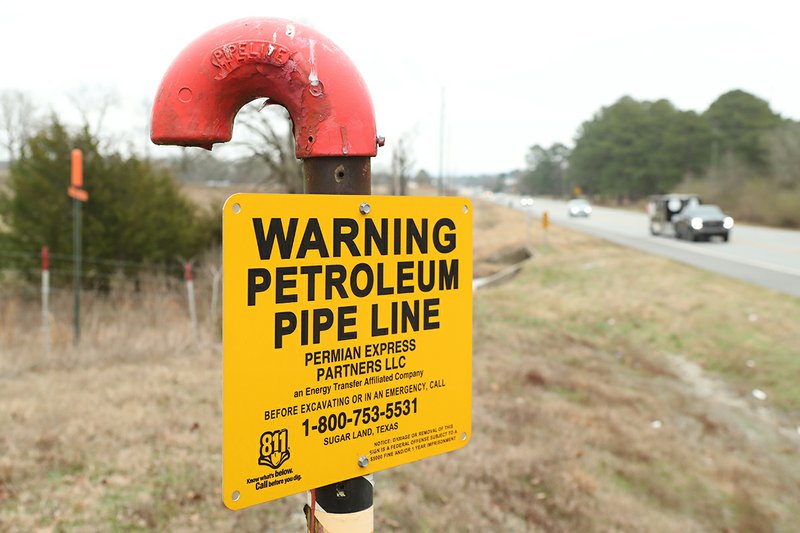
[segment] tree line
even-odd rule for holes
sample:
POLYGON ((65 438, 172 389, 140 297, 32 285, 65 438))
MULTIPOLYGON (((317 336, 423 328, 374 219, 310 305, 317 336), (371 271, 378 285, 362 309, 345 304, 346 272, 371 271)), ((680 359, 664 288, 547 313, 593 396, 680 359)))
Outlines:
POLYGON ((558 142, 547 148, 536 144, 528 150, 526 170, 521 175, 520 188, 523 193, 562 196, 572 195, 576 192, 620 203, 639 200, 650 195, 685 189, 700 193, 712 201, 739 208, 747 218, 755 221, 787 226, 800 225, 800 217, 796 214, 800 206, 800 124, 776 114, 765 100, 741 90, 733 90, 720 96, 702 113, 680 110, 667 100, 639 101, 626 95, 609 106, 602 108, 579 128, 572 149, 558 142), (756 195, 760 207, 748 206, 746 200, 756 195), (760 208, 768 206, 781 213, 759 213, 760 208))
POLYGON ((217 214, 200 209, 183 195, 168 172, 146 159, 103 148, 100 141, 84 127, 72 132, 54 116, 48 124, 23 142, 11 163, 5 190, 0 191, 0 249, 33 254, 46 245, 54 255, 66 256, 73 253, 71 199, 66 194, 70 173, 70 154, 75 147, 83 151, 85 186, 90 199, 82 207, 82 253, 87 256, 103 258, 107 261, 88 265, 84 279, 88 286, 106 288, 111 272, 121 269, 126 275, 135 276, 141 271, 134 266, 145 263, 172 267, 178 257, 192 258, 219 240, 217 214))
MULTIPOLYGON (((39 107, 28 95, 19 91, 1 91, 0 96, 0 149, 8 159, 7 168, 0 169, 0 278, 18 275, 8 257, 34 257, 43 246, 48 246, 53 257, 68 257, 73 253, 71 200, 66 194, 70 173, 70 153, 75 148, 83 150, 85 185, 90 200, 83 205, 82 255, 103 259, 86 265, 83 282, 90 287, 107 289, 112 274, 119 272, 135 278, 146 264, 152 270, 175 272, 176 259, 197 257, 221 242, 220 206, 198 207, 182 193, 179 183, 196 182, 219 184, 246 183, 273 192, 301 193, 304 187, 302 164, 295 156, 294 139, 286 111, 281 107, 254 102, 245 106, 237 116, 237 128, 248 133, 231 143, 238 152, 238 158, 225 160, 199 149, 184 149, 171 158, 153 159, 125 147, 116 148, 112 136, 102 134, 103 119, 114 99, 110 96, 93 97, 91 102, 78 102, 83 125, 71 128, 54 113, 42 117, 39 107)), ((410 151, 401 140, 394 153, 391 174, 376 174, 376 180, 389 183, 394 194, 403 194, 413 160, 410 151)), ((53 272, 54 282, 68 282, 68 275, 53 272)), ((15 269, 30 277, 34 271, 28 266, 15 269)))
MULTIPOLYGON (((706 202, 718 203, 738 218, 773 225, 800 227, 800 124, 777 115, 764 100, 737 89, 722 95, 702 113, 679 110, 667 100, 639 101, 627 96, 602 109, 580 127, 572 148, 560 143, 529 148, 526 168, 519 177, 520 192, 567 197, 579 193, 622 203, 641 200, 649 195, 680 190, 700 194, 706 202)), ((174 264, 177 257, 195 257, 221 240, 219 211, 198 207, 182 194, 175 177, 221 176, 226 166, 209 155, 186 154, 166 163, 117 149, 91 125, 86 112, 83 127, 66 127, 54 113, 44 119, 31 120, 37 108, 24 94, 0 94, 0 145, 10 158, 5 185, 0 182, 0 249, 35 254, 46 244, 54 254, 72 254, 71 200, 66 196, 71 150, 79 147, 84 153, 86 188, 91 198, 84 207, 84 255, 109 259, 108 265, 98 264, 87 272, 86 283, 102 285, 118 264, 174 264)), ((241 124, 254 134, 244 147, 250 156, 235 163, 237 175, 252 174, 274 183, 281 191, 302 191, 302 169, 293 155, 292 135, 274 128, 268 116, 253 106, 243 111, 241 124)), ((392 175, 407 175, 410 158, 401 149, 394 159, 392 175)))

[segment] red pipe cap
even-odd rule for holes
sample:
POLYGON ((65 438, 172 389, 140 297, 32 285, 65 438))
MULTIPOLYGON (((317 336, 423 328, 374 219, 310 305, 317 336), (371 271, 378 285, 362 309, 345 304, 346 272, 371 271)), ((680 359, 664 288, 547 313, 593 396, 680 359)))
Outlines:
POLYGON ((266 18, 250 18, 234 21, 211 30, 187 46, 173 62, 161 82, 153 108, 151 138, 154 143, 211 148, 213 144, 231 140, 234 118, 243 105, 259 97, 265 97, 287 109, 292 119, 298 158, 333 156, 375 156, 377 151, 375 118, 371 99, 363 79, 347 56, 328 39, 314 30, 286 20, 266 18))

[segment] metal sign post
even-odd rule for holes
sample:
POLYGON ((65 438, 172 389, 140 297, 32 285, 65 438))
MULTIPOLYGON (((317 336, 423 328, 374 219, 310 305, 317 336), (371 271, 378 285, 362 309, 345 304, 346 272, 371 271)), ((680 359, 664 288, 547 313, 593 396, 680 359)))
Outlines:
POLYGON ((81 332, 80 323, 80 310, 82 255, 82 219, 81 215, 82 203, 88 201, 88 192, 83 189, 83 156, 81 150, 73 149, 71 153, 71 184, 68 188, 68 194, 73 200, 73 269, 74 303, 73 311, 74 325, 74 343, 79 345, 81 332))
POLYGON ((74 343, 79 345, 81 332, 80 325, 80 311, 81 279, 82 261, 81 252, 82 248, 81 237, 81 203, 78 199, 73 199, 73 283, 74 299, 73 314, 74 336, 74 343))
MULTIPOLYGON (((376 155, 378 142, 371 99, 362 78, 350 60, 326 37, 313 30, 286 20, 262 18, 238 20, 215 28, 194 41, 177 57, 164 77, 154 103, 150 138, 156 143, 211 148, 212 144, 231 140, 234 117, 244 104, 258 97, 266 97, 286 108, 292 120, 296 143, 296 156, 304 160, 306 192, 329 194, 371 194, 370 158, 376 155)), ((226 490, 225 505, 239 508, 240 492, 226 490)), ((355 499, 371 504, 371 484, 359 484, 360 489, 370 491, 355 499)), ((321 488, 320 496, 332 491, 334 503, 342 499, 335 488, 321 488)), ((372 516, 363 531, 372 531, 372 516)), ((355 494, 351 493, 345 500, 352 501, 355 494)), ((310 529, 316 530, 315 522, 311 521, 310 529)))
MULTIPOLYGON (((374 526, 373 490, 374 484, 372 474, 342 481, 310 490, 308 503, 304 508, 309 532, 314 533, 327 531, 336 532, 372 533, 374 526)), ((331 157, 305 160, 303 167, 307 194, 350 194, 371 195, 371 168, 370 157, 331 157)))
POLYGON ((162 81, 153 108, 151 138, 155 143, 205 147, 231 139, 234 116, 244 104, 261 96, 286 108, 292 121, 297 157, 304 161, 305 196, 235 194, 227 200, 223 212, 223 502, 234 510, 306 490, 312 490, 306 513, 309 531, 364 533, 373 531, 371 472, 465 446, 471 434, 471 205, 465 198, 407 198, 371 197, 371 161, 384 139, 377 137, 371 99, 359 72, 337 46, 317 31, 286 20, 251 17, 225 24, 201 36, 179 54, 162 81))

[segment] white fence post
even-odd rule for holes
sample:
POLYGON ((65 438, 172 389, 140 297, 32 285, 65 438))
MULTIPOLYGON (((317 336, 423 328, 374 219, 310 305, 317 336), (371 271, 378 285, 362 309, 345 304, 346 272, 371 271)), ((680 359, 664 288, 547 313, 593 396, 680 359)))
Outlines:
POLYGON ((49 274, 49 250, 47 246, 43 246, 41 252, 41 263, 42 267, 41 284, 42 312, 42 329, 44 353, 49 355, 50 349, 50 343, 49 304, 50 283, 49 274))
POLYGON ((188 302, 191 322, 193 333, 197 334, 197 320, 194 291, 192 267, 190 262, 185 262, 184 267, 184 277, 186 282, 188 302))
POLYGON ((219 291, 221 276, 221 270, 214 267, 212 267, 212 283, 211 306, 210 312, 211 326, 215 333, 215 339, 217 333, 216 324, 218 319, 219 291))

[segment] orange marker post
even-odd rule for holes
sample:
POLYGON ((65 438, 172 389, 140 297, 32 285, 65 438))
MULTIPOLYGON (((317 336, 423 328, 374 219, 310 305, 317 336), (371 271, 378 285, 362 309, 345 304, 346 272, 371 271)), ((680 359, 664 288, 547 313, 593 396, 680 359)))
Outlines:
POLYGON ((83 160, 82 151, 74 148, 71 153, 71 176, 68 194, 73 200, 73 259, 74 307, 74 343, 78 345, 80 338, 80 294, 81 272, 81 203, 88 201, 88 192, 83 189, 83 160))
POLYGON ((71 155, 71 176, 70 185, 68 188, 68 196, 79 202, 86 202, 88 199, 88 192, 83 189, 83 162, 82 151, 78 149, 73 149, 71 155))
POLYGON ((549 216, 547 211, 544 211, 542 216, 543 238, 543 244, 547 245, 548 243, 547 236, 549 225, 549 216))
POLYGON ((71 153, 71 185, 76 188, 83 188, 83 162, 82 151, 79 149, 73 149, 71 153))

